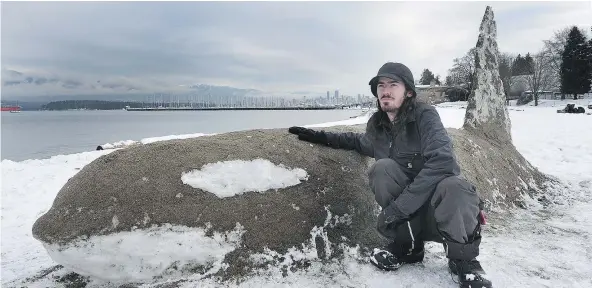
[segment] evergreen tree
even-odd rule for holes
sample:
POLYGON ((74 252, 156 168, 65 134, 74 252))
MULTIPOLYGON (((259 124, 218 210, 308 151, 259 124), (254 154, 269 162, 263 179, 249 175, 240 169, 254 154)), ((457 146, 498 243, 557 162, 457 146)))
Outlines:
POLYGON ((435 84, 437 85, 441 85, 440 75, 437 75, 434 80, 435 80, 435 84))
POLYGON ((590 65, 590 48, 582 32, 575 26, 570 31, 562 56, 561 75, 561 91, 566 94, 572 94, 574 100, 577 100, 577 95, 587 93, 590 91, 592 68, 590 65))
POLYGON ((530 75, 534 73, 534 63, 533 59, 530 54, 531 53, 527 53, 523 60, 523 67, 522 67, 524 75, 530 75))
POLYGON ((518 56, 517 56, 512 64, 512 76, 524 75, 523 74, 522 68, 523 64, 523 59, 521 55, 519 53, 518 56))
POLYGON ((531 53, 527 53, 525 57, 523 57, 519 54, 516 58, 512 64, 511 68, 512 72, 512 76, 526 75, 530 75, 535 72, 534 71, 534 63, 533 59, 530 54, 531 53))
POLYGON ((431 81, 435 79, 435 77, 433 73, 428 69, 424 69, 422 73, 422 75, 420 79, 420 84, 423 85, 429 85, 431 81))

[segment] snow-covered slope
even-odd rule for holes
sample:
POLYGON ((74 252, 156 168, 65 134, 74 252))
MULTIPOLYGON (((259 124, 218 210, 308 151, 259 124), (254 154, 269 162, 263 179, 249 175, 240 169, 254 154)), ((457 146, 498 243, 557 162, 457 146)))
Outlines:
MULTIPOLYGON (((592 287, 592 242, 592 144, 592 116, 555 113, 556 107, 522 107, 508 110, 512 123, 512 138, 517 149, 537 168, 562 180, 564 186, 553 192, 550 199, 560 204, 542 208, 534 199, 529 209, 513 211, 502 218, 494 218, 485 228, 480 259, 495 287, 592 287)), ((48 210, 61 186, 81 168, 98 157, 115 150, 105 150, 53 157, 49 159, 17 162, 7 160, 1 161, 2 177, 2 270, 2 287, 53 287, 61 285, 53 279, 70 273, 66 269, 52 268, 56 265, 39 242, 31 237, 31 227, 36 218, 48 210)), ((424 264, 405 267, 395 272, 381 272, 360 258, 355 249, 342 261, 325 264, 314 262, 307 270, 282 276, 282 272, 273 267, 239 285, 245 287, 458 287, 447 270, 445 256, 440 244, 430 243, 424 264)), ((446 127, 461 128, 465 109, 443 104, 438 109, 446 127)), ((181 287, 216 287, 220 284, 211 279, 200 279, 194 276, 179 277, 181 287)), ((338 122, 311 126, 353 125, 366 123, 367 116, 338 122)), ((87 287, 103 286, 98 281, 91 281, 87 287)))

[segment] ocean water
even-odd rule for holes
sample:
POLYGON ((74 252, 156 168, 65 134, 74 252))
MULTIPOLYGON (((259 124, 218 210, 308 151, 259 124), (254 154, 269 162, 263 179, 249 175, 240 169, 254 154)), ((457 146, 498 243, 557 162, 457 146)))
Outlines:
POLYGON ((20 113, 1 113, 1 159, 20 161, 28 159, 44 159, 55 155, 76 153, 95 150, 98 145, 125 140, 139 140, 143 138, 182 134, 203 133, 219 133, 251 129, 286 128, 295 125, 307 125, 348 119, 363 114, 362 110, 306 110, 284 111, 164 111, 130 112, 122 110, 112 111, 24 111, 20 113))

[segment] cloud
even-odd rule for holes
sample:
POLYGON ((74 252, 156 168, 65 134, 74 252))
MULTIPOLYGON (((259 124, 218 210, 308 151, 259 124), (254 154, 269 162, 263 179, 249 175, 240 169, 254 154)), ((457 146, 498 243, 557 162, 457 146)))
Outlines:
MULTIPOLYGON (((130 89, 149 92, 159 90, 182 91, 192 84, 203 83, 261 90, 278 96, 298 94, 293 91, 309 91, 310 96, 325 95, 326 91, 340 90, 343 95, 369 94, 367 82, 385 61, 403 62, 412 69, 417 79, 425 67, 444 78, 455 57, 464 55, 477 41, 478 29, 486 4, 479 2, 177 2, 43 2, 31 3, 7 2, 2 5, 2 51, 3 84, 8 70, 60 80, 39 85, 2 85, 2 96, 62 93, 122 93, 130 89), (53 87, 58 83, 81 83, 70 88, 53 87), (97 89, 97 81, 114 85, 103 85, 97 89)), ((497 2, 492 4, 498 26, 498 40, 501 51, 516 53, 533 53, 542 47, 542 40, 551 38, 554 31, 570 25, 590 25, 591 13, 590 4, 586 2, 497 2)))

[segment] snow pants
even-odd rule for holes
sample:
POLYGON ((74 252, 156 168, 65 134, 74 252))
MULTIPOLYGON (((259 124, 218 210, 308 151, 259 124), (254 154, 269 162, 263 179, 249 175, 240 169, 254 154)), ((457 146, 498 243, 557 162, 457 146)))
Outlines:
MULTIPOLYGON (((479 246, 481 239, 481 225, 479 221, 480 205, 481 201, 475 187, 465 179, 457 176, 451 176, 438 183, 435 190, 429 199, 418 211, 408 217, 406 222, 395 227, 391 225, 384 229, 378 228, 378 232, 384 237, 394 241, 398 244, 404 245, 411 242, 424 241, 432 241, 443 243, 448 257, 452 259, 472 260, 479 254, 479 246)), ((368 173, 371 188, 379 205, 383 208, 387 207, 393 199, 396 199, 411 182, 398 163, 391 159, 379 159, 370 169, 368 173)))

